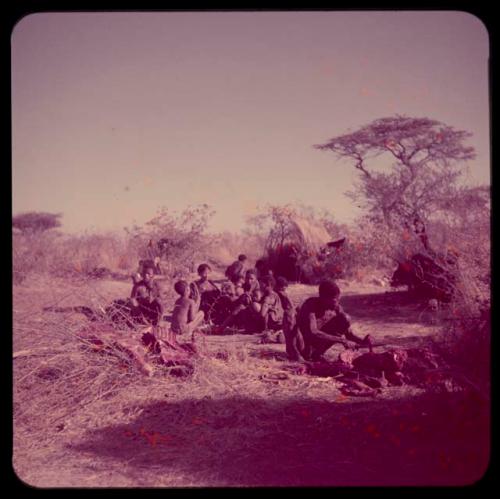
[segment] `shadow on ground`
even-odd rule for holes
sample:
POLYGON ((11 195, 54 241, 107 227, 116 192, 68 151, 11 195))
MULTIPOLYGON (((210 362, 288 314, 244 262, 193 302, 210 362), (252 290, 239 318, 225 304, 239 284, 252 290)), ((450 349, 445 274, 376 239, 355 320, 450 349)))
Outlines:
POLYGON ((67 446, 72 450, 103 459, 125 469, 128 476, 146 486, 176 485, 221 486, 296 486, 383 485, 461 485, 471 483, 480 478, 487 467, 489 434, 488 408, 477 398, 460 394, 442 394, 410 398, 406 400, 373 400, 354 403, 290 399, 279 400, 255 399, 245 397, 192 399, 175 402, 161 401, 142 407, 139 415, 129 424, 110 426, 89 432, 82 441, 67 446), (189 477, 189 481, 179 480, 174 477, 189 477))
POLYGON ((346 312, 356 320, 375 321, 389 323, 419 323, 419 316, 421 312, 419 305, 421 302, 417 301, 406 291, 390 291, 386 292, 354 295, 345 295, 341 297, 341 303, 346 312))

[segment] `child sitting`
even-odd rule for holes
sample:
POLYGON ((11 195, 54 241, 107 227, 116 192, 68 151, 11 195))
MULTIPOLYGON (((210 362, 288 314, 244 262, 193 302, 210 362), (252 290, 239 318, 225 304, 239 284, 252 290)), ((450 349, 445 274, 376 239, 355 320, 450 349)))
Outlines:
POLYGON ((204 312, 205 316, 208 320, 209 313, 216 299, 220 296, 221 292, 214 282, 208 278, 211 268, 207 263, 202 263, 197 270, 200 278, 194 282, 198 289, 200 296, 200 309, 204 312))
POLYGON ((262 328, 267 331, 268 329, 275 330, 281 329, 284 315, 280 297, 274 290, 274 288, 276 283, 274 277, 270 276, 264 276, 261 281, 263 296, 261 300, 261 306, 259 312, 263 320, 262 328))
POLYGON ((172 320, 171 330, 177 334, 191 334, 196 328, 200 326, 204 318, 204 314, 203 311, 199 310, 200 301, 200 297, 199 293, 195 292, 195 299, 189 297, 193 288, 197 289, 195 285, 192 289, 187 282, 183 280, 175 282, 174 289, 181 296, 175 303, 172 320))
POLYGON ((233 309, 231 313, 221 325, 221 329, 234 325, 239 328, 243 329, 248 332, 258 332, 262 331, 262 322, 260 314, 262 294, 259 287, 255 269, 249 269, 246 273, 245 278, 245 282, 243 286, 244 293, 235 300, 233 309))
POLYGON ((142 271, 142 280, 134 280, 134 284, 131 293, 132 316, 138 318, 146 323, 157 326, 163 317, 163 306, 160 297, 160 290, 158 284, 154 279, 154 265, 144 264, 142 271))

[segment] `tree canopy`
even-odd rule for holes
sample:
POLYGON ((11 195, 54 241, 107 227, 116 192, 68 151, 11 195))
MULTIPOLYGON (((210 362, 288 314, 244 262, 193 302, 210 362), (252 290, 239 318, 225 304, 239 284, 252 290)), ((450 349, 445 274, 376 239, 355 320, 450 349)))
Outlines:
POLYGON ((60 219, 62 214, 58 214, 43 212, 26 212, 13 216, 12 223, 13 228, 19 229, 22 233, 40 233, 50 229, 60 227, 61 225, 60 219))
POLYGON ((402 223, 406 225, 417 220, 426 220, 433 211, 443 204, 443 200, 455 196, 456 183, 463 171, 459 167, 460 163, 476 158, 474 147, 464 145, 464 141, 472 135, 470 132, 455 129, 438 121, 427 118, 414 118, 397 115, 378 119, 354 132, 335 137, 323 144, 314 145, 316 149, 331 151, 339 158, 350 159, 360 175, 360 181, 355 191, 349 194, 352 198, 363 203, 373 217, 383 221, 390 227, 402 223), (374 159, 385 154, 392 162, 381 170, 374 159))

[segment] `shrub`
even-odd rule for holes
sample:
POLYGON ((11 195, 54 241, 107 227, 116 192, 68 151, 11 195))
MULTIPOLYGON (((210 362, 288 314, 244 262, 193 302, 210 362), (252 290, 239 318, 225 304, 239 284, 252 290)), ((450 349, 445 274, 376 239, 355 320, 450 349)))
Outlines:
POLYGON ((188 207, 179 214, 171 213, 167 208, 162 208, 155 217, 141 227, 135 226, 127 230, 130 245, 136 249, 139 258, 146 259, 151 258, 148 247, 149 240, 153 242, 154 251, 160 256, 162 271, 169 278, 178 278, 186 276, 195 271, 197 263, 208 258, 213 241, 213 236, 206 235, 206 230, 209 219, 213 216, 214 212, 207 204, 194 207, 188 207), (161 250, 157 244, 161 239, 164 243, 161 250))

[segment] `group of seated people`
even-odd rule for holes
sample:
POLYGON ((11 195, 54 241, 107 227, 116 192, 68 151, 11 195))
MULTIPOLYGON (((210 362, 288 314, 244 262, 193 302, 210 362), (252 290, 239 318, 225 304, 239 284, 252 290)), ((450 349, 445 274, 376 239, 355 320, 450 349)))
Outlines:
MULTIPOLYGON (((219 286, 208 278, 212 268, 205 262, 197 268, 199 278, 191 284, 184 280, 176 281, 174 288, 179 297, 175 303, 172 316, 171 329, 175 334, 188 335, 205 324, 210 325, 214 333, 221 332, 231 327, 249 333, 257 333, 282 330, 285 338, 287 355, 290 360, 320 360, 325 352, 335 343, 350 347, 356 345, 370 346, 371 336, 360 338, 353 333, 349 318, 340 305, 340 290, 334 280, 324 280, 319 285, 318 296, 310 297, 299 307, 295 308, 286 291, 288 284, 287 280, 281 276, 275 279, 271 271, 262 268, 245 270, 245 255, 241 255, 226 271, 227 280, 219 286)), ((154 279, 154 268, 145 266, 141 280, 135 280, 131 295, 132 304, 147 322, 156 325, 163 319, 163 311, 158 284, 154 279)))

